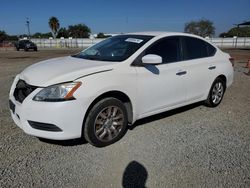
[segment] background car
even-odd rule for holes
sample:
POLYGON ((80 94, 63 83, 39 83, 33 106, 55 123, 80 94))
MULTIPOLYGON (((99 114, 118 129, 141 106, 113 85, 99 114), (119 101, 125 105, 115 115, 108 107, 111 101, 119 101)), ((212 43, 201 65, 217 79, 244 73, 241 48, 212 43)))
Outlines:
POLYGON ((21 40, 16 43, 15 44, 16 50, 19 51, 20 49, 24 49, 25 51, 29 51, 27 50, 31 49, 35 51, 37 51, 37 45, 31 41, 29 40, 21 40))

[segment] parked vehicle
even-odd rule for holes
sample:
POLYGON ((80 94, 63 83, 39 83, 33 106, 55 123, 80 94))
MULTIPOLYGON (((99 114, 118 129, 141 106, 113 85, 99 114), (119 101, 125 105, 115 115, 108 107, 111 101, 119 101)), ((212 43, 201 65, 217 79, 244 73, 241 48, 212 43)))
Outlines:
POLYGON ((24 49, 25 51, 29 51, 27 50, 31 49, 35 51, 37 51, 37 45, 31 41, 29 40, 21 40, 16 43, 15 44, 16 50, 19 51, 20 49, 24 49))
POLYGON ((16 124, 28 134, 48 139, 63 140, 83 137, 91 144, 98 147, 106 146, 119 140, 126 133, 127 127, 139 119, 196 102, 203 101, 210 107, 216 107, 221 103, 225 90, 233 83, 233 68, 230 56, 200 37, 182 33, 160 32, 140 32, 142 33, 125 34, 109 38, 77 54, 71 56, 51 59, 32 65, 16 76, 10 91, 9 100, 12 118, 16 124))

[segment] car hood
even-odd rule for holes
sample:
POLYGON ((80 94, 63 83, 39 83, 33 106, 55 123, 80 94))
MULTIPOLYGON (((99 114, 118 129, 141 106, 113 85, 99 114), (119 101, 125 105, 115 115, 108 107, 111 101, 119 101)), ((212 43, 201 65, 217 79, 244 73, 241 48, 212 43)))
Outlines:
POLYGON ((112 70, 113 66, 116 62, 97 61, 89 60, 68 56, 66 57, 55 58, 39 62, 28 67, 19 75, 20 79, 25 80, 28 84, 36 86, 45 87, 55 84, 60 83, 76 80, 77 78, 96 73, 100 73, 103 71, 112 70))

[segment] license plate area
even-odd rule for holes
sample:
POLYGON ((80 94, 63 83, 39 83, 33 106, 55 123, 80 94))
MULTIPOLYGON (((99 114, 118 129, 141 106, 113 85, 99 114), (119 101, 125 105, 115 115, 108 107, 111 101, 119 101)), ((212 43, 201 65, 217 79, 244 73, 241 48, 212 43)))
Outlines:
POLYGON ((10 109, 13 113, 14 115, 15 111, 15 105, 10 99, 9 101, 9 107, 10 109))

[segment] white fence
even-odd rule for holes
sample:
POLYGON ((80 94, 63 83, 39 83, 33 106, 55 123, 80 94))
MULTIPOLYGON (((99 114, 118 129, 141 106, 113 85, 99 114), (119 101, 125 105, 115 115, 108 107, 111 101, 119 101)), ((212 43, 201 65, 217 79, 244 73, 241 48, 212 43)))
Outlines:
POLYGON ((103 40, 104 39, 97 39, 79 38, 75 38, 69 39, 71 38, 63 39, 48 39, 36 38, 32 38, 31 41, 32 41, 40 48, 76 48, 85 48, 90 46, 103 40))
MULTIPOLYGON (((85 48, 90 46, 103 40, 105 39, 96 39, 98 38, 92 39, 85 38, 67 39, 47 39, 33 38, 35 39, 30 39, 35 43, 36 43, 39 48, 51 48, 49 47, 58 48, 85 48)), ((221 48, 250 48, 250 37, 237 37, 239 38, 233 37, 235 38, 207 38, 205 39, 213 43, 217 46, 221 48)))
POLYGON ((206 38, 207 40, 211 42, 217 46, 221 48, 250 48, 250 37, 235 37, 231 38, 206 38))

